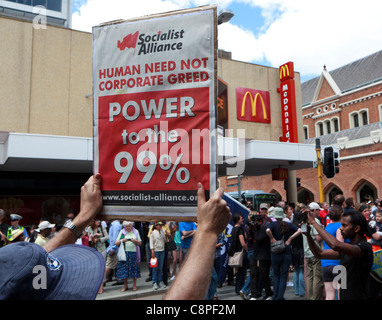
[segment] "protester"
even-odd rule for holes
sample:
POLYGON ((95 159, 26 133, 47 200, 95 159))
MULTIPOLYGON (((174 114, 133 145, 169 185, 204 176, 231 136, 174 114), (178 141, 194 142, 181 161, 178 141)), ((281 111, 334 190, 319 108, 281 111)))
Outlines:
POLYGON ((234 214, 232 219, 234 226, 231 233, 231 241, 230 246, 227 252, 229 256, 233 256, 237 252, 243 251, 244 255, 243 256, 243 261, 242 266, 237 268, 235 288, 235 293, 239 295, 241 290, 244 285, 246 272, 248 265, 248 258, 247 254, 248 250, 246 240, 245 231, 243 226, 244 220, 241 214, 234 214))
POLYGON ((157 267, 153 268, 152 272, 153 290, 157 290, 160 288, 167 288, 163 281, 164 259, 165 247, 166 235, 162 227, 165 223, 159 221, 154 224, 153 232, 151 232, 150 239, 151 259, 157 259, 157 267))
POLYGON ((2 209, 0 209, 0 248, 3 247, 6 243, 7 235, 7 231, 9 227, 9 225, 3 222, 5 219, 5 211, 2 209))
MULTIPOLYGON (((333 260, 329 259, 321 259, 322 276, 324 283, 326 297, 325 295, 325 300, 335 300, 337 292, 334 282, 334 273, 333 271, 334 267, 340 264, 340 259, 333 260)), ((344 240, 340 231, 341 224, 340 222, 343 211, 342 207, 338 206, 333 206, 329 212, 329 218, 331 222, 325 227, 325 231, 326 231, 334 237, 336 237, 339 241, 343 242, 344 240)), ((330 249, 327 243, 323 240, 323 249, 326 250, 330 249)))
POLYGON ((122 225, 123 229, 119 233, 114 245, 118 246, 123 242, 126 255, 126 261, 118 261, 116 277, 124 280, 124 287, 120 290, 123 292, 128 290, 128 286, 127 279, 133 279, 133 291, 136 291, 138 289, 136 284, 137 278, 140 278, 140 247, 142 243, 140 236, 137 230, 133 230, 133 222, 123 221, 122 225))
POLYGON ((250 286, 251 290, 251 296, 250 300, 258 300, 262 299, 267 300, 271 300, 273 295, 270 283, 270 276, 269 278, 271 264, 270 247, 270 240, 266 233, 267 224, 264 224, 262 215, 256 215, 254 218, 255 227, 254 232, 254 240, 253 257, 250 262, 250 268, 251 282, 250 286), (266 289, 265 290, 265 298, 262 297, 262 288, 266 289), (261 282, 261 288, 258 287, 261 282))
POLYGON ((273 293, 272 300, 284 300, 284 297, 289 269, 292 262, 292 254, 290 246, 291 241, 301 233, 300 229, 290 223, 283 221, 284 217, 283 209, 279 207, 276 207, 273 212, 273 217, 277 220, 270 223, 266 230, 266 232, 270 239, 271 244, 281 240, 285 245, 284 251, 279 253, 273 253, 271 248, 271 263, 273 274, 273 293))
MULTIPOLYGON (((321 260, 314 256, 308 244, 306 237, 304 235, 303 241, 305 261, 306 283, 305 282, 306 296, 308 300, 323 300, 324 285, 322 275, 321 260)), ((320 206, 315 202, 311 202, 308 207, 309 211, 307 212, 312 212, 316 218, 317 223, 321 225, 320 218, 319 220, 320 206)), ((315 241, 318 246, 322 246, 322 239, 314 227, 311 230, 311 236, 315 241)))
POLYGON ((350 243, 341 242, 326 231, 319 225, 315 219, 314 213, 310 212, 308 216, 308 221, 309 225, 314 227, 322 238, 328 245, 332 249, 324 250, 316 244, 310 234, 309 226, 305 234, 308 240, 309 247, 315 256, 320 259, 340 259, 340 265, 346 268, 341 272, 346 272, 346 277, 341 277, 342 280, 346 279, 346 285, 340 285, 340 300, 364 300, 368 298, 367 290, 367 286, 373 261, 373 254, 371 246, 365 239, 365 235, 367 223, 365 218, 359 211, 344 212, 341 219, 341 225, 340 229, 344 239, 349 239, 350 243))
POLYGON ((102 225, 100 220, 98 219, 94 219, 90 224, 87 230, 89 236, 89 240, 90 246, 94 248, 104 256, 106 262, 106 257, 107 241, 109 240, 109 236, 107 232, 105 227, 102 225))
POLYGON ((186 257, 187 253, 191 245, 192 239, 197 227, 195 223, 193 222, 180 222, 178 226, 181 236, 182 259, 183 262, 186 257))
POLYGON ((48 222, 50 221, 43 221, 38 225, 38 229, 34 230, 38 233, 36 238, 35 243, 43 247, 48 240, 48 238, 51 233, 53 227, 55 227, 55 224, 52 224, 48 222))
MULTIPOLYGON (((168 243, 168 247, 172 257, 172 272, 171 276, 170 281, 173 281, 175 279, 177 272, 177 254, 178 250, 177 249, 177 243, 175 242, 176 234, 178 231, 178 226, 176 222, 171 222, 170 225, 170 231, 171 235, 168 243)), ((168 269, 170 269, 170 260, 168 263, 168 269)))
MULTIPOLYGON (((305 275, 304 258, 303 236, 302 234, 297 237, 291 242, 292 250, 293 281, 294 290, 295 296, 305 297, 305 280, 304 273, 305 275)), ((305 205, 299 204, 296 206, 296 210, 294 214, 292 224, 296 226, 296 227, 300 227, 303 222, 304 217, 304 213, 307 209, 305 205)))
MULTIPOLYGON (((109 245, 106 250, 107 254, 106 260, 104 280, 98 293, 100 294, 104 291, 103 287, 106 280, 109 276, 111 272, 117 268, 118 263, 118 259, 117 255, 118 251, 118 247, 115 243, 122 228, 122 226, 119 220, 114 220, 110 225, 108 235, 109 233, 109 245)), ((117 282, 118 284, 118 280, 117 278, 117 282)))

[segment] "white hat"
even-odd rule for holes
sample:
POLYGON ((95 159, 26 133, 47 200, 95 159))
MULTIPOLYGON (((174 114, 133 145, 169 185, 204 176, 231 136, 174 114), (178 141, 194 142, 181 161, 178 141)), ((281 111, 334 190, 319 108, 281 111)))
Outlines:
POLYGON ((23 219, 21 218, 23 217, 17 214, 10 214, 10 217, 11 221, 19 220, 23 219))
POLYGON ((315 202, 311 202, 313 203, 310 203, 308 207, 309 207, 310 210, 321 209, 321 207, 315 202))
POLYGON ((51 228, 52 228, 56 225, 54 224, 52 224, 47 221, 45 221, 41 222, 38 226, 38 230, 37 228, 36 231, 39 232, 46 229, 51 228))

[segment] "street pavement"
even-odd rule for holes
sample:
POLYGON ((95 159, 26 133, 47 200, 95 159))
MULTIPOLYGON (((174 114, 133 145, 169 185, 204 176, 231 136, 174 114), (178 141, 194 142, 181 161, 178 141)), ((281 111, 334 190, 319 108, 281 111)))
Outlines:
MULTIPOLYGON (((146 261, 141 262, 141 278, 137 279, 137 283, 138 291, 132 291, 133 284, 131 279, 128 280, 128 285, 129 289, 124 292, 120 292, 124 285, 113 285, 116 281, 107 282, 106 286, 104 288, 104 293, 97 295, 96 300, 161 300, 163 296, 167 291, 168 287, 164 289, 159 289, 155 291, 152 288, 152 282, 145 282, 145 280, 149 274, 146 261)), ((224 285, 220 288, 218 288, 218 296, 219 300, 242 300, 242 298, 234 292, 234 286, 228 286, 224 285)), ((307 300, 303 297, 295 296, 293 286, 287 286, 286 291, 284 295, 286 300, 307 300)), ((293 273, 290 272, 289 279, 293 280, 293 273)), ((169 286, 171 286, 171 281, 169 281, 169 286)))

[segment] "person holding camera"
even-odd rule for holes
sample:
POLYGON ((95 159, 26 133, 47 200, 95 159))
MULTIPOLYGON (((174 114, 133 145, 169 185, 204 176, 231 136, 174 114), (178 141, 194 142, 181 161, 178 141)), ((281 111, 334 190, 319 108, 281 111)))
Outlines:
MULTIPOLYGON (((308 244, 307 238, 304 234, 303 241, 304 253, 306 264, 306 295, 308 300, 323 300, 324 284, 322 276, 321 260, 314 256, 308 244)), ((308 212, 311 212, 314 216, 318 225, 322 226, 319 216, 321 208, 316 202, 311 202, 308 206, 308 211, 304 218, 304 222, 306 222, 308 218, 308 212)), ((310 235, 317 245, 317 246, 322 247, 322 239, 320 235, 314 226, 311 229, 310 235)), ((303 224, 301 228, 304 232, 303 227, 307 226, 303 224)))
POLYGON ((126 256, 126 261, 118 261, 116 276, 117 279, 124 279, 124 287, 120 290, 123 292, 129 289, 128 288, 127 279, 132 278, 133 280, 133 291, 137 290, 136 280, 141 277, 140 272, 140 247, 142 243, 140 236, 137 230, 133 229, 133 222, 124 221, 122 224, 122 229, 119 234, 115 243, 118 247, 122 242, 124 245, 126 256))

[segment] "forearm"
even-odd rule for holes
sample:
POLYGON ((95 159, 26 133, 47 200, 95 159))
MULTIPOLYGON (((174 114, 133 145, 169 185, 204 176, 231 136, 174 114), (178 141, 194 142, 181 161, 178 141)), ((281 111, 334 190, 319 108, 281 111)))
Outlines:
MULTIPOLYGON (((78 238, 75 235, 72 231, 67 228, 63 227, 57 234, 56 236, 52 238, 44 245, 44 249, 48 252, 49 252, 61 246, 70 244, 74 244, 78 238)), ((80 230, 83 231, 86 227, 90 221, 86 222, 85 220, 81 219, 81 213, 79 213, 79 214, 73 221, 74 225, 80 230)))
POLYGON ((187 258, 181 270, 164 298, 166 300, 200 300, 204 299, 211 279, 211 268, 206 268, 206 266, 213 266, 214 255, 218 235, 211 233, 203 233, 196 230, 194 237, 193 242, 187 256, 187 258))
POLYGON ((313 239, 310 234, 308 234, 306 235, 308 244, 310 249, 315 257, 320 259, 322 258, 322 254, 323 250, 319 247, 313 239))
POLYGON ((336 250, 340 242, 334 237, 330 234, 315 221, 315 222, 311 224, 316 230, 323 241, 325 241, 328 246, 334 250, 336 250))

